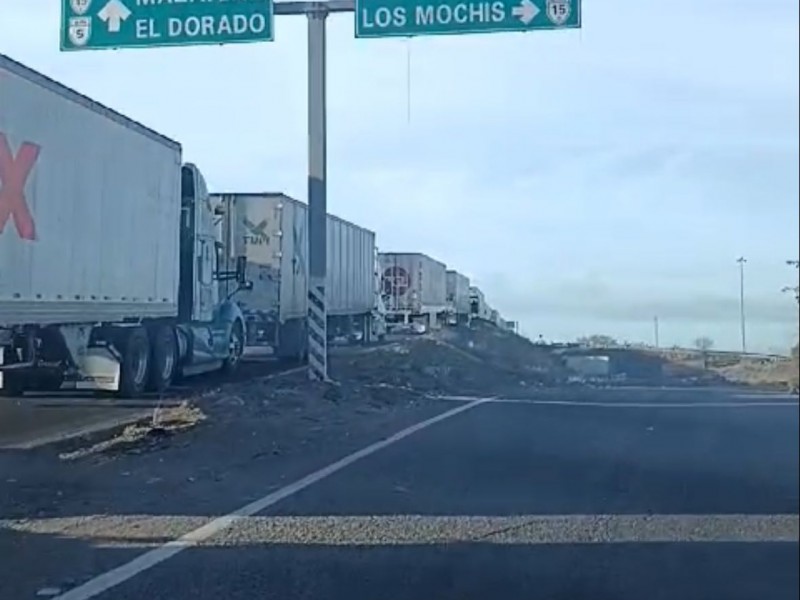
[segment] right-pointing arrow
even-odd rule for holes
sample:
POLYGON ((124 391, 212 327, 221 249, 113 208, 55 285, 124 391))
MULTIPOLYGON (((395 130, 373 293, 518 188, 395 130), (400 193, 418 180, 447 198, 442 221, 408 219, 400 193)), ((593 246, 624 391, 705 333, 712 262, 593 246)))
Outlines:
POLYGON ((521 0, 520 4, 512 8, 512 15, 520 19, 523 24, 527 25, 539 14, 540 10, 535 4, 529 0, 521 0))

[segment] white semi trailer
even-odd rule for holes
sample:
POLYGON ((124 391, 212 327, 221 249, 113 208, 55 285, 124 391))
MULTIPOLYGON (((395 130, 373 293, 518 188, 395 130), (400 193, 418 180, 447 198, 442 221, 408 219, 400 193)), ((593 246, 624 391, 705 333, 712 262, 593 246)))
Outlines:
POLYGON ((173 378, 221 368, 232 371, 238 364, 244 345, 244 320, 236 303, 219 295, 219 279, 236 280, 236 288, 246 287, 243 260, 235 272, 220 272, 218 258, 221 245, 216 236, 214 217, 203 177, 195 166, 182 163, 181 145, 0 54, 0 392, 19 394, 27 390, 79 389, 113 391, 127 397, 168 387, 173 378))
POLYGON ((468 277, 454 270, 447 270, 446 274, 448 323, 452 325, 468 323, 470 315, 470 281, 468 277))
MULTIPOLYGON (((220 218, 220 230, 228 258, 246 257, 246 279, 252 282, 252 288, 236 297, 246 321, 246 338, 248 347, 270 347, 279 358, 302 359, 307 351, 308 266, 307 205, 282 193, 222 193, 211 195, 220 218)), ((329 340, 366 341, 382 336, 385 330, 384 317, 377 286, 375 233, 335 216, 327 215, 327 271, 326 298, 329 340)))
POLYGON ((382 252, 379 256, 382 272, 382 293, 387 312, 387 320, 396 325, 418 324, 426 329, 438 327, 447 313, 447 288, 446 265, 422 253, 410 253, 382 252))
POLYGON ((472 318, 489 321, 491 316, 491 309, 486 301, 485 296, 481 289, 476 286, 470 286, 469 290, 470 304, 470 314, 472 318))

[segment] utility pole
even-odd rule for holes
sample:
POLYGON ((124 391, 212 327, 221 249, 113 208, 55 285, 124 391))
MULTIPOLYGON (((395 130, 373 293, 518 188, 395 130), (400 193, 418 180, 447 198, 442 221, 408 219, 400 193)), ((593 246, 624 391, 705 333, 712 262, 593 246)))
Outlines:
POLYGON ((739 264, 740 276, 740 316, 741 336, 742 352, 746 354, 746 323, 745 318, 744 295, 744 266, 747 261, 745 257, 741 257, 736 260, 739 264))
POLYGON ((660 347, 659 340, 659 321, 658 316, 654 316, 654 333, 655 347, 658 348, 660 347))
MULTIPOLYGON (((797 286, 788 286, 783 288, 781 292, 793 292, 797 301, 800 305, 800 285, 797 286)), ((786 264, 790 266, 794 266, 796 269, 800 269, 800 261, 796 260, 787 260, 786 264)))

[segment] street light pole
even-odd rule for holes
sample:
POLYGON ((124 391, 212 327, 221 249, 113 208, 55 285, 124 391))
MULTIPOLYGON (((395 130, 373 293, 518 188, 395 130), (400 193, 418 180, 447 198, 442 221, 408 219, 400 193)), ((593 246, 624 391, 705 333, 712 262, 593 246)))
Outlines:
POLYGON ((740 270, 740 315, 741 337, 742 352, 746 354, 746 327, 744 301, 744 266, 747 261, 745 257, 741 257, 736 260, 738 261, 740 270))
POLYGON ((659 340, 659 321, 658 316, 654 316, 654 331, 655 347, 658 348, 660 347, 659 340))

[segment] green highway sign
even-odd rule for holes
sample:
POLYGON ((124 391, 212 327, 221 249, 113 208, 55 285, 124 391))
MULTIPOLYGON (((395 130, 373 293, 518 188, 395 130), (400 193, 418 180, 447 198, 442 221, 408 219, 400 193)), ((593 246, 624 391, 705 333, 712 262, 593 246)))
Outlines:
POLYGON ((78 50, 216 44, 273 41, 273 0, 62 0, 61 50, 78 50))
POLYGON ((355 34, 357 38, 402 37, 429 35, 459 34, 581 28, 581 0, 364 0, 355 0, 355 34))

